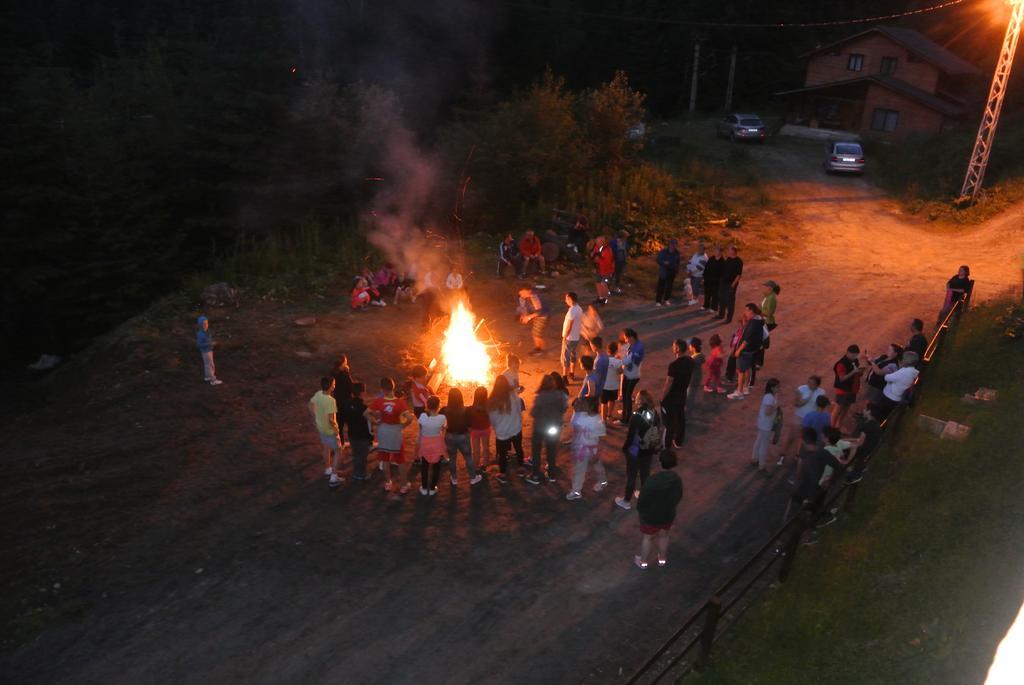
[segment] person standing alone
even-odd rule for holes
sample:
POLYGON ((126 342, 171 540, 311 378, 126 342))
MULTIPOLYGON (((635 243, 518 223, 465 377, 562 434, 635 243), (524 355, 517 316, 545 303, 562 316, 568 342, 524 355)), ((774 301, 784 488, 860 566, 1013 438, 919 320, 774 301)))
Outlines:
POLYGON ((222 381, 216 378, 216 372, 213 353, 213 350, 216 344, 212 334, 209 330, 209 323, 206 316, 199 316, 197 320, 197 346, 202 358, 204 373, 204 380, 208 383, 215 386, 222 384, 222 381))
POLYGON ((687 393, 690 385, 694 363, 688 352, 688 346, 685 340, 677 339, 673 344, 674 361, 669 364, 667 375, 665 379, 661 404, 665 429, 665 447, 681 447, 685 438, 685 413, 687 393))
POLYGON ((658 279, 656 287, 656 306, 670 305, 674 280, 678 272, 680 261, 680 254, 677 247, 677 239, 670 239, 667 247, 663 248, 657 255, 656 260, 658 267, 658 279))
POLYGON ((743 261, 738 255, 738 248, 731 245, 727 258, 722 262, 719 278, 719 292, 718 313, 716 318, 724 319, 727 324, 732 321, 734 314, 737 289, 743 272, 743 261))

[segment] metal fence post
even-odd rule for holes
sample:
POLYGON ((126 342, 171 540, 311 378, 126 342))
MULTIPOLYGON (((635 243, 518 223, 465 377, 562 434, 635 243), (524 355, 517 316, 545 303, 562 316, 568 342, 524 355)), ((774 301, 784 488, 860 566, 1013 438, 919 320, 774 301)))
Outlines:
POLYGON ((784 548, 784 556, 779 573, 779 581, 784 583, 787 579, 803 534, 809 524, 809 516, 807 511, 801 511, 795 522, 792 530, 784 548))
POLYGON ((721 600, 717 595, 711 597, 705 605, 705 619, 700 638, 700 652, 696 666, 701 669, 707 664, 714 641, 717 624, 721 614, 721 600))

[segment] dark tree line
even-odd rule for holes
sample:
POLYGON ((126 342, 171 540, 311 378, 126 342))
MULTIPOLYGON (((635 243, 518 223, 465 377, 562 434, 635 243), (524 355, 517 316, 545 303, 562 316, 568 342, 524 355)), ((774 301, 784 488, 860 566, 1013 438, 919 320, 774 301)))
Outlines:
POLYGON ((371 195, 362 179, 373 167, 359 94, 376 85, 398 94, 405 123, 423 146, 445 152, 444 141, 486 112, 492 123, 512 93, 526 91, 549 68, 576 92, 598 87, 622 69, 656 116, 673 116, 685 108, 694 39, 702 40, 701 110, 721 108, 729 50, 739 45, 736 105, 765 104, 773 91, 799 81, 803 66, 797 55, 814 44, 856 30, 848 28, 793 31, 704 29, 670 24, 612 21, 580 11, 720 22, 830 19, 925 4, 918 2, 793 0, 789 2, 633 0, 514 2, 343 0, 39 0, 7 4, 0 14, 0 277, 4 366, 46 352, 66 353, 140 309, 154 297, 177 287, 184 273, 201 269, 216 251, 232 245, 240 233, 255 234, 285 227, 306 216, 341 217, 356 214, 371 195))

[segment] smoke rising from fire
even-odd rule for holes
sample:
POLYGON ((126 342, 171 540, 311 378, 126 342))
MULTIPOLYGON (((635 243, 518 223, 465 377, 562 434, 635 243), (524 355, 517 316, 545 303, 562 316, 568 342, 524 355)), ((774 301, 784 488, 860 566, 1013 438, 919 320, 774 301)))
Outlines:
POLYGON ((442 253, 429 249, 423 233, 430 228, 445 234, 458 180, 456 171, 447 170, 425 141, 444 116, 455 97, 471 83, 479 86, 484 77, 493 19, 485 4, 466 0, 377 0, 373 2, 338 3, 327 0, 303 0, 296 7, 298 22, 293 30, 304 61, 303 70, 330 74, 337 82, 361 85, 345 90, 358 94, 354 155, 340 161, 342 174, 361 185, 363 201, 370 217, 368 238, 399 269, 433 267, 443 280, 448 265, 442 253))

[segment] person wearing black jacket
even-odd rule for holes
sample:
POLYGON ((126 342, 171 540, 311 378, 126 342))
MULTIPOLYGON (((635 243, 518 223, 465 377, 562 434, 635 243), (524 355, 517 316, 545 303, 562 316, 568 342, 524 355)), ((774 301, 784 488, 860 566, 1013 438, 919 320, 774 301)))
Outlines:
POLYGON ((346 354, 340 354, 333 369, 332 368, 331 375, 335 381, 335 388, 333 395, 338 407, 344 407, 348 402, 352 395, 352 387, 353 383, 348 360, 346 354))
POLYGON ((626 461, 626 479, 624 496, 615 498, 616 505, 625 510, 630 510, 638 475, 641 489, 648 478, 653 454, 663 447, 663 431, 660 419, 656 410, 653 397, 648 390, 642 390, 638 393, 639 401, 637 410, 631 415, 627 434, 622 448, 626 461))
POLYGON ((917 353, 919 358, 924 358, 928 342, 923 333, 924 322, 920 319, 915 318, 911 324, 912 335, 905 349, 917 353))
POLYGON ((647 559, 651 551, 652 541, 656 538, 658 550, 658 566, 665 566, 667 561, 668 533, 675 519, 677 508, 683 496, 683 484, 680 477, 672 470, 677 464, 676 455, 670 450, 663 450, 660 456, 660 462, 663 470, 647 479, 641 489, 637 504, 642 538, 640 554, 634 556, 634 564, 642 569, 646 569, 648 565, 647 559))
POLYGON ((372 442, 372 434, 365 415, 367 408, 363 400, 364 384, 360 382, 352 382, 350 388, 350 397, 343 407, 342 414, 343 421, 347 431, 351 454, 354 481, 364 481, 368 479, 366 469, 368 456, 372 442))
POLYGON ((721 247, 716 245, 712 254, 707 261, 704 272, 704 300, 703 309, 714 312, 717 311, 719 299, 719 288, 721 271, 724 260, 721 247))
POLYGON ((720 319, 724 318, 726 323, 730 323, 734 315, 736 294, 743 270, 743 261, 738 255, 738 248, 732 245, 729 249, 729 256, 722 262, 719 278, 719 292, 718 313, 716 317, 720 319))
POLYGON ((557 454, 564 422, 564 415, 568 407, 568 396, 557 386, 555 378, 557 372, 543 377, 530 412, 533 419, 533 431, 531 439, 532 472, 525 477, 526 482, 533 485, 540 484, 544 475, 542 471, 542 447, 547 450, 547 480, 554 481, 557 468, 557 454))
POLYGON ((514 275, 519 276, 522 270, 522 258, 519 252, 517 245, 510 232, 505 237, 499 245, 498 250, 499 258, 497 268, 497 276, 501 279, 506 269, 512 269, 514 275))
POLYGON ((669 364, 664 384, 661 405, 665 430, 665 447, 681 447, 685 438, 685 410, 687 394, 692 378, 694 363, 688 352, 688 344, 683 339, 678 339, 672 344, 676 359, 669 364))

